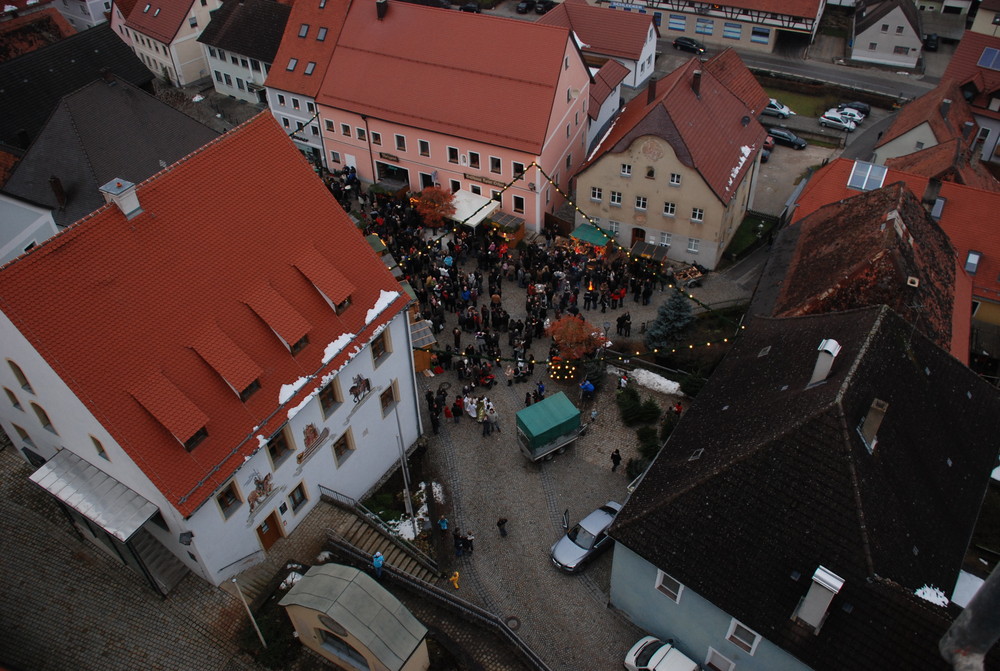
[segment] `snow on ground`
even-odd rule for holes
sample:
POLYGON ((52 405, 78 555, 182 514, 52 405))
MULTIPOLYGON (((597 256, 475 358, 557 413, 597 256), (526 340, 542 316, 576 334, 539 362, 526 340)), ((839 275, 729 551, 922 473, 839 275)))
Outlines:
POLYGON ((654 391, 676 396, 684 396, 680 389, 679 383, 673 381, 644 369, 638 368, 631 372, 623 371, 613 366, 609 366, 607 371, 619 378, 623 372, 627 372, 630 381, 654 391))
POLYGON ((970 602, 984 582, 984 580, 973 575, 965 571, 960 571, 951 601, 955 604, 964 608, 970 602))
POLYGON ((927 601, 940 606, 947 606, 949 602, 948 598, 944 594, 939 588, 925 585, 915 592, 915 595, 927 601))
POLYGON ((285 578, 280 585, 280 589, 289 589, 299 581, 303 576, 302 574, 293 571, 285 578))
POLYGON ((393 533, 411 542, 425 525, 430 523, 427 496, 428 487, 433 489, 435 500, 443 503, 443 486, 436 482, 420 482, 412 493, 414 499, 419 503, 419 507, 414 511, 415 525, 413 520, 404 517, 398 520, 385 522, 393 533))

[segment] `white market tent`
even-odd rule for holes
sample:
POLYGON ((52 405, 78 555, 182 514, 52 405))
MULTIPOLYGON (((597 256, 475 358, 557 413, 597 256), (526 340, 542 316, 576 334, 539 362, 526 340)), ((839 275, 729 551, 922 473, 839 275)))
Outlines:
POLYGON ((459 223, 463 223, 471 228, 475 229, 482 221, 499 209, 500 202, 465 190, 458 190, 453 195, 453 204, 456 210, 449 218, 459 223))

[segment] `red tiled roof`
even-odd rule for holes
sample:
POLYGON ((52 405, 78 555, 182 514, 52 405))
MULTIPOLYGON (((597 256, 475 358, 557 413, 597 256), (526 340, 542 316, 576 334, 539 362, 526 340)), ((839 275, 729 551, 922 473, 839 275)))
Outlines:
MULTIPOLYGON (((942 182, 938 197, 946 199, 938 224, 947 234, 955 251, 958 264, 963 267, 970 250, 980 251, 983 255, 977 273, 971 279, 971 296, 1000 303, 1000 236, 995 235, 996 212, 1000 212, 1000 194, 950 182, 942 182)), ((841 158, 832 162, 815 173, 801 194, 794 215, 793 223, 797 222, 824 205, 857 195, 859 191, 846 186, 855 162, 841 158)), ((889 168, 883 184, 903 181, 915 196, 921 199, 931 181, 926 177, 897 171, 889 168)), ((956 283, 969 282, 968 277, 964 271, 956 274, 956 283)), ((956 305, 963 290, 959 285, 956 289, 956 305)), ((956 330, 955 339, 960 336, 956 330)))
POLYGON ((0 189, 4 186, 24 153, 10 147, 0 146, 0 189))
POLYGON ((0 22, 0 63, 23 54, 53 43, 77 32, 55 8, 48 7, 39 11, 26 14, 0 22))
POLYGON ((655 135, 668 141, 683 164, 698 171, 706 183, 723 203, 728 204, 748 171, 753 164, 767 134, 748 108, 697 59, 691 59, 658 82, 650 82, 656 91, 653 103, 648 104, 648 92, 641 93, 626 105, 611 130, 581 169, 581 173, 605 155, 625 152, 637 138, 646 135, 655 135), (700 95, 695 94, 693 84, 695 71, 701 71, 700 95))
POLYGON ((127 18, 133 9, 138 0, 114 0, 112 5, 118 9, 123 17, 127 18))
POLYGON ((733 48, 729 47, 705 62, 704 69, 710 72, 739 99, 750 109, 752 116, 757 117, 761 111, 769 103, 769 95, 761 86, 758 80, 746 66, 738 54, 733 48))
POLYGON ((317 389, 318 381, 305 385, 281 405, 280 389, 304 376, 329 374, 347 362, 354 347, 340 347, 336 356, 324 364, 325 346, 350 333, 359 346, 404 308, 408 298, 273 118, 264 112, 137 186, 141 212, 128 220, 114 204, 105 207, 0 269, 0 307, 158 489, 185 515, 193 513, 259 446, 256 435, 271 436, 287 419, 288 411, 317 389), (308 320, 309 343, 294 357, 245 301, 265 283, 303 320, 308 320), (295 265, 301 257, 320 254, 353 285, 351 303, 339 316, 295 265), (258 370, 260 389, 242 403, 229 385, 240 385, 258 370), (199 424, 206 428, 208 436, 188 454, 180 443, 199 424), (369 325, 367 315, 385 290, 399 294, 369 325), (159 380, 159 392, 145 395, 151 380, 159 380))
POLYGON ((629 69, 614 59, 608 59, 594 75, 594 81, 591 85, 589 91, 590 100, 588 108, 588 116, 592 119, 597 119, 601 107, 610 95, 622 82, 629 75, 629 69))
MULTIPOLYGON (((550 114, 556 97, 566 93, 556 91, 570 37, 566 29, 531 22, 441 9, 401 2, 390 2, 386 16, 377 21, 375 3, 355 2, 351 7, 316 101, 324 105, 398 123, 539 155, 548 134, 550 114)), ((290 20, 286 37, 298 27, 290 20)), ((272 72, 285 64, 278 60, 272 72)))
POLYGON ((164 44, 170 44, 186 20, 194 0, 137 0, 131 11, 126 17, 126 26, 164 44))
POLYGON ((961 138, 963 126, 966 122, 973 123, 972 130, 967 141, 971 143, 975 137, 977 127, 970 108, 955 82, 950 80, 944 82, 929 92, 905 105, 899 112, 875 146, 880 147, 924 123, 928 123, 937 141, 941 143, 954 138, 961 138), (947 116, 941 115, 945 100, 952 101, 947 106, 947 116))
POLYGON ((979 159, 975 158, 959 137, 906 155, 885 160, 885 165, 895 170, 962 184, 990 191, 1000 191, 1000 182, 987 170, 979 159))
POLYGON ((964 362, 968 356, 968 336, 956 341, 952 323, 957 319, 969 321, 969 301, 959 302, 954 293, 958 271, 955 253, 945 232, 935 223, 902 181, 825 205, 798 222, 798 242, 784 278, 774 311, 776 318, 842 311, 884 304, 925 333, 929 338, 964 362), (909 277, 916 277, 919 283, 916 289, 909 284, 909 277), (919 311, 911 306, 916 302, 920 304, 919 311))
MULTIPOLYGON (((322 83, 341 32, 351 0, 327 0, 323 3, 316 0, 304 0, 293 4, 285 26, 284 34, 265 83, 267 87, 298 93, 315 99, 322 83), (315 64, 312 74, 306 76, 305 69, 310 62, 315 64), (298 37, 303 24, 309 27, 304 37, 298 37), (324 40, 317 40, 321 28, 327 29, 324 40), (292 71, 288 69, 291 59, 296 59, 296 64, 292 71)), ((364 3, 374 13, 374 3, 364 3)))
POLYGON ((574 32, 582 43, 581 49, 585 52, 633 60, 637 60, 641 57, 650 27, 658 37, 660 32, 653 23, 652 15, 620 11, 588 4, 585 0, 564 0, 539 19, 536 23, 567 28, 574 32))
POLYGON ((824 3, 820 0, 726 0, 725 6, 762 14, 774 14, 779 16, 786 16, 812 18, 818 18, 822 7, 824 3))
POLYGON ((1000 71, 978 66, 978 62, 985 48, 1000 49, 1000 38, 967 30, 955 50, 940 81, 954 80, 963 90, 974 89, 976 95, 970 102, 974 107, 987 108, 992 93, 1000 89, 1000 71))

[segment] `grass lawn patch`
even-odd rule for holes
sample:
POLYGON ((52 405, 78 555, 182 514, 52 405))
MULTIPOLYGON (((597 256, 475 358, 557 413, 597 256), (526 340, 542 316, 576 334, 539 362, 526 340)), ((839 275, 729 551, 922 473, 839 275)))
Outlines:
MULTIPOLYGON (((835 106, 842 101, 838 94, 819 94, 783 89, 766 85, 765 90, 769 96, 774 98, 786 105, 799 116, 819 117, 828 109, 835 106)), ((811 140, 810 144, 819 144, 811 140)))
POLYGON ((735 258, 739 257, 747 248, 756 243, 758 239, 766 237, 770 231, 775 225, 774 221, 766 221, 760 218, 753 216, 747 216, 733 236, 726 251, 726 255, 735 258))

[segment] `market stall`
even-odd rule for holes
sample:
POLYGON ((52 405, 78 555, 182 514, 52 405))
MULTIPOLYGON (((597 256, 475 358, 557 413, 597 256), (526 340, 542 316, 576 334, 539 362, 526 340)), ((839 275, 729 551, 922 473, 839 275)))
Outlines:
POLYGON ((500 207, 500 202, 481 195, 460 189, 453 194, 453 205, 456 211, 448 218, 455 222, 466 226, 474 230, 500 207))

